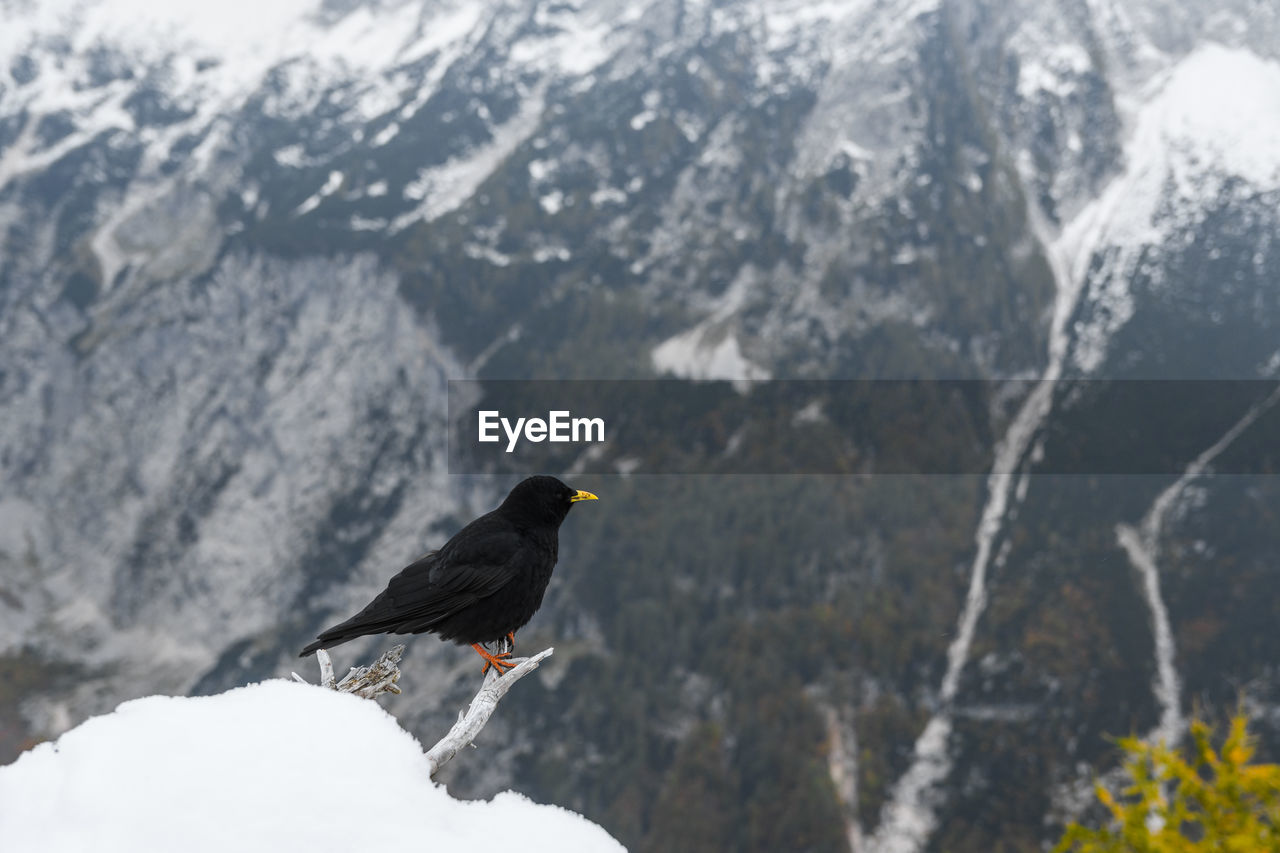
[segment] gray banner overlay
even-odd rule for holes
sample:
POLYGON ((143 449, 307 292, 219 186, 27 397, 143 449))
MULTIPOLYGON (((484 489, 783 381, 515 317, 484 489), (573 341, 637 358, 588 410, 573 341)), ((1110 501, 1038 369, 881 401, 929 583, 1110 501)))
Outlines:
MULTIPOLYGON (((987 474, 992 470, 996 441, 1038 380, 781 380, 740 382, 663 379, 554 381, 454 380, 449 382, 449 469, 452 474, 617 473, 674 474, 987 474)), ((1014 472, 1086 475, 1177 474, 1252 407, 1259 406, 1278 386, 1273 380, 1061 380, 1054 385, 1053 414, 1033 445, 1032 458, 1020 460, 1014 472)), ((1280 470, 1280 408, 1266 410, 1213 466, 1223 474, 1268 474, 1280 470)))

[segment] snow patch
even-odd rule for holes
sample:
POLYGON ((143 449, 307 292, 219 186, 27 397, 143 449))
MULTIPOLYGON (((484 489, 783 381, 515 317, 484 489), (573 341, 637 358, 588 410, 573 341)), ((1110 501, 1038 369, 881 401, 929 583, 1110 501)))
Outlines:
POLYGON ((400 125, 396 122, 391 122, 375 134, 371 141, 373 146, 380 147, 385 145, 397 136, 400 130, 400 125))
POLYGON ((358 215, 353 215, 349 221, 349 227, 354 231, 376 231, 385 228, 387 224, 387 220, 380 218, 369 218, 358 215))
POLYGON ((608 204, 622 204, 626 202, 628 197, 626 192, 620 189, 613 187, 602 187, 592 192, 589 198, 592 205, 598 207, 608 204))
POLYGON ((539 204, 546 213, 553 216, 557 214, 563 207, 565 203, 565 194, 557 189, 539 198, 539 204))
POLYGON ((340 171, 331 171, 328 176, 324 185, 314 194, 302 202, 295 211, 294 216, 303 216, 318 207, 322 200, 332 194, 341 186, 344 174, 340 171))
POLYGON ((545 180, 555 171, 557 165, 554 160, 540 159, 531 160, 527 167, 531 178, 535 182, 541 182, 545 180))
POLYGON ((302 145, 298 144, 293 144, 277 150, 273 154, 273 158, 278 165, 287 167, 296 168, 302 167, 305 163, 304 149, 302 145))
POLYGON ((753 380, 770 378, 766 370, 748 361, 743 355, 737 339, 732 333, 721 331, 718 335, 699 326, 661 343, 652 353, 653 364, 659 372, 689 379, 710 379, 753 380))
POLYGON ((422 202, 409 212, 399 216, 393 221, 392 230, 399 231, 418 220, 430 222, 462 205, 500 164, 536 131, 544 109, 544 90, 539 89, 524 99, 517 114, 504 124, 494 129, 488 142, 437 166, 421 170, 417 178, 404 189, 404 198, 422 202))
POLYGON ((645 126, 657 119, 657 113, 653 110, 644 110, 631 118, 629 124, 632 130, 637 131, 642 130, 645 126))
POLYGON ((1031 101, 1042 91, 1059 98, 1069 97, 1075 90, 1077 79, 1091 69, 1092 64, 1086 51, 1077 44, 1064 43, 1047 46, 1039 56, 1039 61, 1025 63, 1020 67, 1017 86, 1019 95, 1031 101))
MULTIPOLYGON (((467 39, 483 21, 485 4, 481 2, 463 2, 450 9, 446 9, 423 23, 421 27, 421 36, 415 41, 406 46, 397 59, 403 63, 412 63, 430 55, 446 51, 467 39)), ((444 4, 431 3, 428 8, 440 9, 444 4)))
POLYGON ((499 267, 506 267, 511 263, 512 257, 491 247, 473 243, 469 243, 464 246, 464 253, 472 259, 485 261, 499 267))
POLYGON ((512 45, 509 56, 513 62, 544 73, 581 77, 588 74, 607 61, 613 53, 609 41, 614 29, 604 9, 585 10, 565 4, 540 4, 535 11, 534 20, 541 30, 541 34, 524 38, 512 45))
POLYGON ((1197 174, 1211 168, 1244 179, 1262 189, 1280 188, 1280 63, 1262 59, 1247 50, 1209 44, 1192 53, 1173 70, 1159 95, 1142 114, 1137 138, 1146 145, 1135 153, 1151 157, 1163 148, 1173 153, 1167 164, 1181 191, 1199 199, 1197 174))
POLYGON ((752 284, 752 275, 744 271, 721 297, 709 316, 699 324, 666 340, 654 349, 651 356, 656 371, 688 379, 748 380, 769 379, 768 371, 745 358, 733 329, 735 317, 747 301, 752 284))
POLYGON ((534 250, 532 256, 534 261, 539 264, 554 261, 566 262, 571 259, 572 253, 566 248, 562 246, 544 246, 534 250))

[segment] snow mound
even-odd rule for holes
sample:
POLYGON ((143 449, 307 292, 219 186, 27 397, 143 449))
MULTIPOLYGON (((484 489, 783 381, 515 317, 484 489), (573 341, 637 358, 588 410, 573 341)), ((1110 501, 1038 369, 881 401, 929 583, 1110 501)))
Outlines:
POLYGON ((43 743, 0 770, 0 834, 6 851, 186 851, 269 850, 348 851, 381 849, 567 851, 623 850, 603 829, 567 809, 539 804, 508 791, 487 802, 458 801, 428 778, 427 762, 420 744, 375 702, 298 683, 273 680, 210 697, 151 697, 123 703, 113 713, 90 719, 52 743, 43 743))

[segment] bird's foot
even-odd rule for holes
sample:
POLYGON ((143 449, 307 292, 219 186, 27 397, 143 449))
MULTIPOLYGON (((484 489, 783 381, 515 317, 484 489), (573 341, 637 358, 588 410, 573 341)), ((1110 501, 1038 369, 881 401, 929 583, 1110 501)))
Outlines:
POLYGON ((494 654, 487 651, 484 647, 477 643, 473 643, 471 647, 486 661, 481 673, 486 675, 491 666, 497 669, 499 675, 503 675, 507 671, 514 668, 516 664, 506 660, 512 656, 510 651, 494 654))

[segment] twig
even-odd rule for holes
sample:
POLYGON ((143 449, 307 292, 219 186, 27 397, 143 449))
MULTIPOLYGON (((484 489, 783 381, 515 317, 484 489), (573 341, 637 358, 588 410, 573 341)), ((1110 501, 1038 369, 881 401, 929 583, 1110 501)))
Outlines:
POLYGON ((458 720, 447 734, 427 752, 429 775, 433 777, 440 768, 466 746, 472 744, 495 710, 498 702, 519 679, 536 669, 542 661, 553 653, 554 648, 549 648, 533 656, 523 659, 503 676, 498 675, 495 668, 488 673, 480 690, 471 702, 466 712, 460 712, 458 720))

